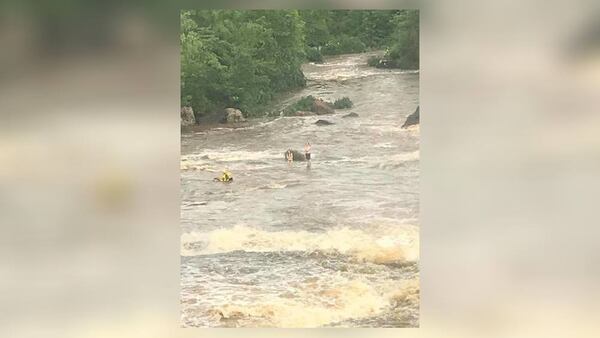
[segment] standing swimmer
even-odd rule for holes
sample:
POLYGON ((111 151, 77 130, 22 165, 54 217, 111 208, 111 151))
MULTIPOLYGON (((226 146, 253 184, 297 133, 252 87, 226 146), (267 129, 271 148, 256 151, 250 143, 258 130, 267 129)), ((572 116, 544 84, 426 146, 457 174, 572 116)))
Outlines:
POLYGON ((289 150, 286 153, 286 157, 288 161, 288 164, 290 164, 290 166, 293 160, 293 151, 292 153, 291 149, 287 149, 289 150))
POLYGON ((310 163, 311 159, 311 145, 307 140, 307 142, 304 146, 305 157, 308 162, 310 163))

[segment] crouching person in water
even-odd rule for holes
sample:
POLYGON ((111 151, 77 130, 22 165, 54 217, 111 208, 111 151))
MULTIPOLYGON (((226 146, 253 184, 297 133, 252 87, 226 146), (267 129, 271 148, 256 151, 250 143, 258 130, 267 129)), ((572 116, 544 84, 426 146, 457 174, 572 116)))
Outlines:
POLYGON ((224 170, 221 176, 217 178, 214 178, 214 181, 226 182, 230 182, 233 181, 233 177, 231 173, 227 170, 224 170))

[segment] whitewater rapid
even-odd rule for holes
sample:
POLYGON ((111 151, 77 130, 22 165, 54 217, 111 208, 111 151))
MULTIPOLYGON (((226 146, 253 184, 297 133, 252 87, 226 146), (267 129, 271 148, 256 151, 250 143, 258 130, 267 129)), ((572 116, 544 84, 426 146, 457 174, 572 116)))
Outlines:
POLYGON ((306 64, 303 69, 308 80, 308 87, 281 100, 282 106, 307 94, 332 101, 343 96, 350 96, 355 106, 328 116, 288 117, 253 121, 242 128, 193 129, 182 133, 181 180, 181 285, 182 325, 186 327, 417 327, 419 320, 419 128, 401 129, 403 121, 418 105, 419 73, 370 68, 365 65, 369 53, 330 58, 323 64, 306 64), (301 162, 287 164, 282 155, 287 148, 300 150, 306 141, 311 141, 313 152, 311 165, 301 162), (211 181, 225 168, 233 173, 234 183, 222 184, 211 181), (319 118, 334 122, 328 126, 317 126, 313 123, 319 118), (359 118, 342 118, 350 112, 358 113, 359 118))

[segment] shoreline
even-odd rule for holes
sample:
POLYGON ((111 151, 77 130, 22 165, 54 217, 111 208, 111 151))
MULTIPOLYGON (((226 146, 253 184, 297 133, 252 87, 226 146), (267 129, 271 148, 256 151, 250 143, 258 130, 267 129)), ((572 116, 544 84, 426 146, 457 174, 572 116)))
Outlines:
MULTIPOLYGON (((230 123, 209 123, 197 124, 189 126, 180 126, 180 130, 181 134, 206 131, 222 128, 223 129, 237 129, 251 126, 255 123, 273 120, 282 117, 280 116, 265 116, 261 117, 254 117, 246 118, 246 122, 230 123)), ((307 88, 309 80, 316 83, 320 81, 311 80, 307 78, 307 86, 299 88, 295 88, 284 92, 279 93, 273 98, 273 102, 267 106, 267 112, 271 107, 271 110, 279 106, 288 99, 292 98, 296 94, 307 88)), ((303 68, 311 64, 326 65, 328 60, 356 55, 376 56, 385 52, 384 50, 370 50, 365 52, 355 53, 348 53, 324 56, 324 61, 320 63, 308 62, 304 63, 301 67, 303 68)), ((366 66, 376 68, 367 64, 365 63, 366 66)))
MULTIPOLYGON (((233 130, 248 127, 261 122, 271 121, 279 118, 283 116, 265 116, 247 117, 245 122, 229 123, 221 123, 217 122, 197 124, 189 126, 181 126, 180 129, 181 134, 186 134, 196 132, 201 132, 218 129, 229 129, 233 130)), ((273 102, 268 105, 266 111, 274 111, 276 106, 283 110, 284 102, 291 98, 296 94, 304 90, 309 86, 308 82, 318 83, 320 80, 308 79, 307 77, 307 86, 299 88, 295 88, 284 92, 279 93, 273 98, 273 102)), ((385 52, 384 50, 379 49, 377 50, 371 50, 359 53, 349 53, 333 55, 328 55, 324 57, 324 61, 320 63, 308 62, 301 65, 303 69, 307 66, 316 64, 321 65, 326 65, 329 60, 358 55, 374 56, 378 56, 382 57, 385 52)), ((363 65, 374 69, 401 69, 399 68, 380 68, 366 64, 363 65)), ((419 72, 419 69, 415 70, 406 70, 412 72, 419 72)))

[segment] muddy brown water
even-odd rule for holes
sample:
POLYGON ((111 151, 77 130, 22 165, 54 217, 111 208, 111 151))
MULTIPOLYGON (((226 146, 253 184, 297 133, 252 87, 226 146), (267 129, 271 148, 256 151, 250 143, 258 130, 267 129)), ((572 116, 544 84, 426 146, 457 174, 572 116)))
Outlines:
POLYGON ((354 103, 354 108, 335 111, 333 115, 252 120, 238 128, 203 128, 183 131, 181 142, 181 281, 182 325, 188 327, 418 327, 419 284, 418 280, 419 222, 419 128, 401 129, 403 122, 418 106, 419 76, 417 72, 377 69, 365 66, 369 53, 329 57, 324 64, 306 64, 303 69, 308 81, 308 87, 281 99, 281 108, 306 94, 332 101, 347 95, 354 103), (308 140, 312 145, 312 160, 310 166, 303 162, 286 163, 282 154, 289 148, 300 150, 308 140), (233 173, 234 183, 226 184, 211 181, 225 168, 233 173), (330 121, 332 125, 318 126, 313 123, 319 119, 330 121), (351 112, 359 114, 357 118, 341 118, 351 112))

